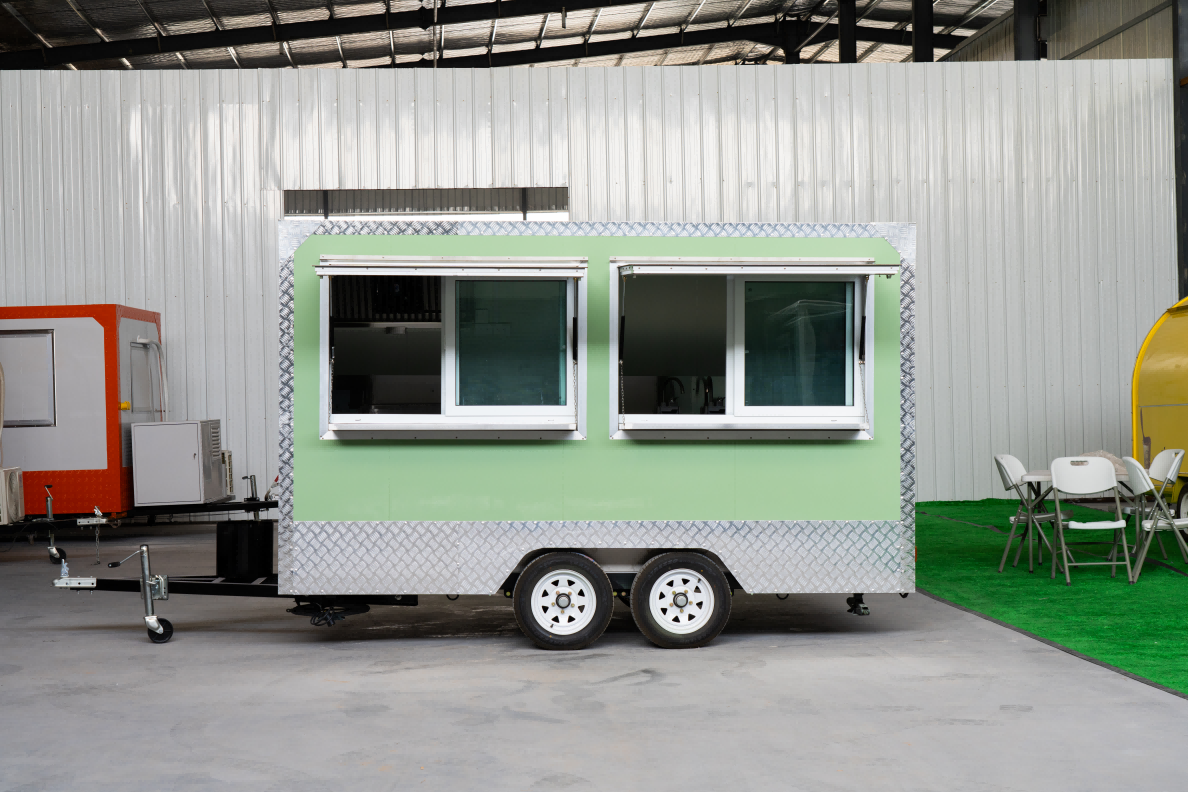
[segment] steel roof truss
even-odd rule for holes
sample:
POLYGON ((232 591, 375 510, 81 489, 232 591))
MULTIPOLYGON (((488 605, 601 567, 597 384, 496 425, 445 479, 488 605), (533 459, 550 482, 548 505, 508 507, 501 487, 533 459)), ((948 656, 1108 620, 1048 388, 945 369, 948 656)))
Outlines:
MULTIPOLYGON (((329 39, 353 34, 407 30, 428 30, 432 25, 433 12, 423 8, 413 11, 368 15, 307 22, 280 23, 242 28, 226 28, 207 0, 201 0, 216 30, 210 32, 156 36, 151 38, 114 40, 96 43, 0 53, 0 68, 43 68, 72 63, 226 47, 237 66, 241 66, 235 46, 310 39, 329 39)), ((516 0, 509 5, 493 2, 439 8, 437 30, 449 25, 508 18, 508 11, 517 18, 538 17, 566 11, 595 10, 595 15, 574 59, 596 55, 592 38, 607 0, 516 0)), ((733 32, 725 38, 711 42, 752 40, 759 34, 767 47, 782 46, 767 34, 773 24, 741 25, 755 0, 741 0, 739 8, 728 21, 733 32), (739 28, 762 28, 750 32, 739 28)), ((858 27, 858 39, 883 44, 910 45, 911 34, 900 29, 858 27)), ((782 22, 801 26, 794 32, 807 40, 804 46, 823 43, 837 38, 836 25, 810 25, 802 21, 782 22)), ((524 63, 566 60, 559 53, 572 47, 545 47, 547 32, 535 53, 524 63)), ((682 44, 677 33, 677 44, 615 50, 607 55, 697 46, 688 40, 682 44)), ((657 3, 650 2, 631 32, 631 39, 640 37, 657 3)), ((947 34, 935 35, 935 46, 948 49, 959 44, 963 37, 947 34)), ((501 59, 494 49, 494 34, 487 43, 492 65, 501 59)), ((701 11, 695 11, 682 27, 687 40, 692 21, 699 18, 701 11)), ((390 61, 396 65, 394 38, 389 36, 390 61)), ((295 66, 290 49, 282 46, 284 57, 295 66)), ((434 36, 435 51, 442 41, 434 36)), ((475 66, 485 65, 486 55, 475 66)), ((345 60, 345 50, 337 60, 345 60)))

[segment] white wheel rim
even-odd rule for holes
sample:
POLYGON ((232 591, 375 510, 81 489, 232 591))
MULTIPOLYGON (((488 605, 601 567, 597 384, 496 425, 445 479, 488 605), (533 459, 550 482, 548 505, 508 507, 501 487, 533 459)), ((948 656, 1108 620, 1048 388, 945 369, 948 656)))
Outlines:
POLYGON ((700 574, 688 569, 678 569, 667 573, 657 580, 649 593, 649 605, 651 614, 659 626, 669 632, 677 634, 688 634, 698 630, 710 622, 715 606, 714 595, 708 581, 700 574), (683 608, 679 606, 681 595, 688 598, 683 608))
POLYGON ((550 573, 539 580, 533 589, 531 603, 532 614, 537 623, 551 635, 571 635, 584 629, 593 619, 598 604, 594 588, 585 576, 572 570, 562 569, 550 573))

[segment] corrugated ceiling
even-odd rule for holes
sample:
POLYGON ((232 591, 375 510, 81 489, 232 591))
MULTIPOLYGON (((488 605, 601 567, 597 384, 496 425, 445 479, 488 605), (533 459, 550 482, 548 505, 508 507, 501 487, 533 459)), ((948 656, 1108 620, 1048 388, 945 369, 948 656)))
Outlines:
MULTIPOLYGON (((814 24, 836 22, 837 0, 661 0, 568 11, 536 14, 527 13, 542 3, 444 0, 441 7, 486 6, 488 19, 441 26, 439 42, 446 66, 450 58, 522 50, 540 50, 530 59, 542 65, 669 65, 742 62, 784 62, 783 49, 747 39, 747 26, 762 25, 770 32, 776 19, 793 19, 814 24), (737 27, 739 39, 674 48, 646 48, 647 37, 737 27), (589 57, 550 59, 549 48, 634 39, 639 51, 589 57)), ((0 53, 124 40, 162 40, 178 35, 255 28, 427 10, 425 20, 431 19, 432 0, 344 3, 303 0, 0 0, 0 53)), ((345 35, 276 41, 81 61, 65 68, 315 68, 380 67, 433 61, 434 28, 404 27, 345 35)), ((935 31, 966 37, 1013 9, 1013 0, 935 0, 935 31)), ((910 29, 912 0, 857 0, 860 27, 910 29)), ((859 40, 858 51, 861 62, 894 62, 910 58, 910 47, 894 44, 875 44, 859 40)), ((837 44, 831 41, 803 48, 803 61, 836 62, 837 44)), ((947 50, 937 49, 938 60, 947 50)))

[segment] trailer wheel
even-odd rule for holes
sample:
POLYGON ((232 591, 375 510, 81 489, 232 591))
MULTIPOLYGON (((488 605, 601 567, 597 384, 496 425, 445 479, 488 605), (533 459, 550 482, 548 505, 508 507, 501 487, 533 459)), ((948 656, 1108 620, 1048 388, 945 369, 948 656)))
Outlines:
POLYGON ((156 644, 164 644, 170 640, 174 632, 173 625, 166 619, 162 618, 158 618, 158 622, 163 629, 163 633, 157 633, 150 628, 146 628, 147 633, 150 641, 156 644))
POLYGON ((584 648, 594 642, 605 630, 611 618, 613 605, 612 587, 605 573, 592 559, 578 553, 556 552, 540 557, 529 564, 517 579, 513 595, 513 608, 520 629, 540 648, 555 650, 575 650, 584 648))
POLYGON ((727 579, 714 562, 700 553, 674 552, 661 555, 649 560, 634 580, 630 598, 633 616, 641 632, 657 646, 670 649, 699 647, 709 643, 723 630, 730 616, 731 592, 727 579))

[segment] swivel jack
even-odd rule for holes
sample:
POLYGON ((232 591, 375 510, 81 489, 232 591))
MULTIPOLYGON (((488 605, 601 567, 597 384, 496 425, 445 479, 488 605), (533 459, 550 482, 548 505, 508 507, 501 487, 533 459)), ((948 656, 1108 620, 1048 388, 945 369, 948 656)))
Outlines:
POLYGON ((151 571, 149 549, 148 545, 141 545, 139 549, 121 561, 108 563, 108 568, 115 568, 139 554, 141 563, 141 589, 145 612, 144 619, 149 639, 154 643, 162 644, 169 641, 174 631, 172 624, 166 619, 156 616, 153 603, 158 600, 168 600, 169 594, 168 577, 163 575, 153 575, 151 571))
POLYGON ((848 612, 860 616, 867 616, 871 614, 869 608, 864 602, 864 595, 861 593, 856 593, 846 599, 846 603, 848 606, 848 612))

